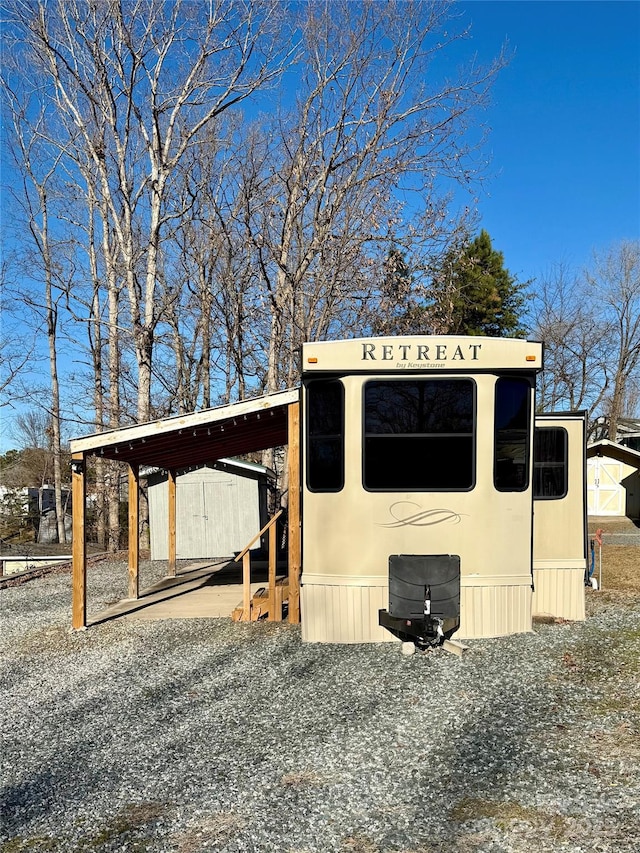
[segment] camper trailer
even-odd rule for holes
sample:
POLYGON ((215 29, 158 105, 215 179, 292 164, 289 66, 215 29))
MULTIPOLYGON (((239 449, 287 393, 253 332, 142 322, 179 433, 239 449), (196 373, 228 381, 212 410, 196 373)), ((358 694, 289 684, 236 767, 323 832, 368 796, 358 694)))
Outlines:
MULTIPOLYGON (((534 411, 536 374, 543 368, 543 344, 527 340, 445 336, 419 336, 306 343, 302 348, 302 507, 302 633, 305 641, 345 643, 411 639, 424 645, 455 634, 458 639, 492 637, 532 630, 533 601, 534 411)), ((543 531, 535 539, 540 553, 539 579, 550 587, 572 569, 578 569, 580 595, 584 596, 585 552, 575 562, 554 564, 543 531)), ((584 618, 578 604, 575 618, 584 618)), ((552 593, 547 590, 542 607, 552 593)))

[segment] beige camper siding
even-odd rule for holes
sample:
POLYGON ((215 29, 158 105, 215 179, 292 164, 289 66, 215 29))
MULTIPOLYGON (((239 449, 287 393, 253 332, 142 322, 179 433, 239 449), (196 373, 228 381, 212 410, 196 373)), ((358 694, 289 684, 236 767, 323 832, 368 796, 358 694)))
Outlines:
POLYGON ((534 581, 533 612, 534 616, 547 616, 576 621, 582 621, 586 618, 584 584, 585 570, 583 566, 575 569, 539 568, 534 568, 534 581))
POLYGON ((586 529, 584 487, 585 467, 584 418, 580 415, 541 415, 536 418, 536 428, 562 428, 568 432, 568 487, 566 496, 558 499, 535 499, 534 505, 533 574, 534 587, 532 607, 533 616, 548 617, 579 621, 585 620, 585 602, 584 581, 587 557, 586 552, 586 529))
MULTIPOLYGON (((389 556, 395 554, 457 554, 461 560, 461 628, 455 637, 495 637, 531 630, 531 492, 497 492, 493 486, 493 419, 480 416, 477 426, 476 486, 468 492, 369 492, 362 488, 362 388, 369 376, 341 376, 346 391, 345 430, 346 439, 345 486, 339 493, 304 493, 303 640, 314 642, 373 642, 394 639, 392 634, 378 625, 378 609, 388 609, 389 556), (389 522, 419 513, 432 513, 433 523, 397 525, 389 522), (486 606, 488 612, 473 612, 486 606)), ((495 375, 475 375, 478 412, 493 412, 495 375)))
POLYGON ((500 585, 496 586, 462 586, 461 591, 461 627, 455 635, 455 639, 473 639, 488 638, 530 632, 532 623, 531 608, 532 591, 530 585, 500 585))
POLYGON ((301 592, 302 622, 302 639, 306 642, 327 642, 345 644, 397 641, 395 637, 378 624, 378 611, 388 606, 388 585, 380 585, 376 578, 376 585, 360 585, 367 579, 358 578, 358 585, 348 583, 349 579, 341 578, 338 584, 334 578, 331 583, 304 583, 301 592))
MULTIPOLYGON (((319 576, 302 586, 302 640, 307 642, 358 643, 396 641, 396 637, 378 624, 378 611, 388 607, 388 585, 379 578, 345 577, 340 578, 319 576)), ((496 586, 462 586, 461 591, 461 625, 454 637, 461 639, 477 639, 503 636, 531 631, 532 593, 530 584, 501 583, 496 586)))

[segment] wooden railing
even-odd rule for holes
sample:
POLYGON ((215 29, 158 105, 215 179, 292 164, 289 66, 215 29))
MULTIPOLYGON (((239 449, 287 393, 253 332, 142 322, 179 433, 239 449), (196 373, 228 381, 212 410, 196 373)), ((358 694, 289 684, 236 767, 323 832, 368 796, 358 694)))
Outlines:
POLYGON ((243 574, 243 599, 241 607, 236 609, 233 618, 237 621, 251 621, 259 615, 254 612, 256 604, 251 594, 251 563, 250 548, 268 531, 268 594, 265 601, 269 621, 282 621, 282 604, 283 588, 278 589, 276 582, 277 552, 276 523, 284 511, 282 509, 277 512, 236 557, 234 562, 239 562, 242 558, 243 574))

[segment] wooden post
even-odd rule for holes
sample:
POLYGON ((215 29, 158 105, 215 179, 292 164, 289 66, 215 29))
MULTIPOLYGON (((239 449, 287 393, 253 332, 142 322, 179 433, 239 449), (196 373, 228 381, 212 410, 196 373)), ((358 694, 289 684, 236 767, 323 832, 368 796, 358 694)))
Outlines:
POLYGON ((128 522, 128 562, 129 576, 128 595, 129 599, 138 599, 139 595, 139 469, 137 465, 129 465, 128 490, 129 505, 128 522))
POLYGON ((282 621, 282 611, 276 616, 276 572, 277 552, 276 548, 277 542, 277 522, 274 522, 269 528, 268 532, 269 552, 268 575, 268 606, 269 608, 268 621, 282 621))
POLYGON ((288 560, 289 582, 289 600, 288 621, 293 624, 298 624, 300 620, 300 583, 301 561, 301 527, 300 504, 300 403, 293 403, 288 406, 288 480, 289 484, 288 505, 288 560))
POLYGON ((248 549, 243 556, 243 612, 241 621, 251 621, 251 591, 250 568, 250 553, 248 549))
POLYGON ((72 628, 78 630, 86 627, 86 527, 85 523, 86 509, 86 498, 85 459, 83 453, 77 453, 72 456, 72 560, 72 628))
POLYGON ((169 470, 168 473, 168 576, 172 577, 176 577, 176 474, 174 470, 169 470))

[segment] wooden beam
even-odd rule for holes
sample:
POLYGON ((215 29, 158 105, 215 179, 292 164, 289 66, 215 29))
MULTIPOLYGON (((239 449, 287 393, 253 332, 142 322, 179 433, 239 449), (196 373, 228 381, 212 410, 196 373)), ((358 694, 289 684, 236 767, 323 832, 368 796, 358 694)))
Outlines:
POLYGON ((168 576, 172 577, 176 577, 176 472, 170 469, 168 472, 168 576))
POLYGON ((128 488, 129 507, 128 518, 128 568, 129 574, 128 595, 129 599, 138 599, 139 595, 139 469, 137 465, 129 465, 128 488))
POLYGON ((86 628, 86 475, 86 469, 84 453, 73 453, 72 458, 72 574, 72 625, 74 629, 78 630, 86 628))
POLYGON ((276 521, 282 514, 283 510, 281 508, 263 527, 252 539, 238 555, 234 558, 234 562, 238 562, 245 554, 249 552, 251 548, 265 533, 276 521))
POLYGON ((300 406, 299 401, 288 405, 288 482, 289 486, 288 503, 288 546, 289 600, 288 621, 293 624, 298 624, 300 620, 300 584, 301 562, 301 513, 300 490, 301 486, 300 473, 300 406))
POLYGON ((442 644, 443 649, 457 656, 461 656, 468 650, 468 646, 460 642, 455 640, 445 639, 442 644))
POLYGON ((276 573, 277 551, 276 547, 277 543, 277 522, 269 526, 268 535, 269 552, 268 573, 268 602, 269 610, 268 621, 282 621, 282 610, 277 616, 276 611, 276 573))
POLYGON ((249 550, 246 550, 243 555, 243 611, 241 621, 251 621, 251 594, 250 563, 250 554, 249 550))

